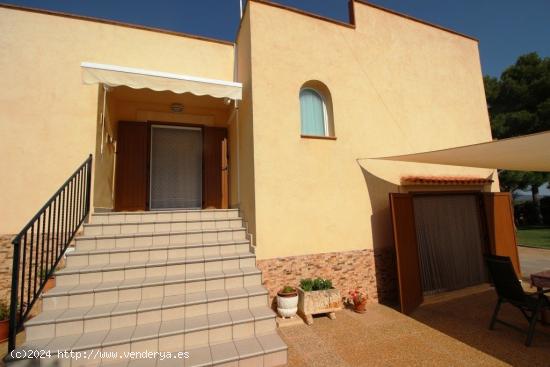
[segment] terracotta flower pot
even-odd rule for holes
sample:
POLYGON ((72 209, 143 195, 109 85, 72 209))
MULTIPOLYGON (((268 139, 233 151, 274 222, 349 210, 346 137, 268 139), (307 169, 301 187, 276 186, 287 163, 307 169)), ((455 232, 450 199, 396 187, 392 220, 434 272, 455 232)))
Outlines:
POLYGON ((47 280, 44 286, 43 291, 44 293, 51 289, 55 287, 56 283, 55 278, 55 276, 53 276, 47 280))
POLYGON ((360 303, 356 304, 354 304, 354 311, 358 313, 365 313, 366 311, 366 307, 367 301, 365 300, 360 303))
POLYGON ((9 319, 5 319, 7 320, 0 320, 0 342, 4 342, 8 337, 9 327, 9 319))

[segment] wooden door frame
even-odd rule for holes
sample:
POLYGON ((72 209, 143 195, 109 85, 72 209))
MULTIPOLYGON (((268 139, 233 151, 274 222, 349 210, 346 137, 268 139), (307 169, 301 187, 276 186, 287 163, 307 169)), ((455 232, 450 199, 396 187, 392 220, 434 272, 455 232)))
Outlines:
MULTIPOLYGON (((410 198, 411 211, 413 216, 411 220, 416 236, 416 225, 414 217, 415 206, 414 205, 414 198, 421 196, 433 196, 456 195, 475 195, 478 202, 477 208, 479 215, 480 227, 482 231, 484 249, 485 253, 491 253, 491 248, 487 224, 486 210, 484 204, 484 194, 488 193, 481 190, 446 190, 442 191, 411 191, 404 193, 390 193, 390 210, 392 217, 392 228, 394 240, 394 248, 396 252, 397 259, 397 271, 399 283, 399 295, 401 306, 401 311, 408 314, 413 311, 416 306, 411 307, 403 304, 404 299, 402 287, 402 282, 400 279, 402 271, 400 268, 400 264, 398 250, 396 242, 396 238, 398 235, 394 220, 396 216, 394 212, 394 206, 392 203, 392 196, 397 197, 395 198, 406 196, 410 198)), ((419 298, 423 299, 423 294, 421 280, 420 264, 418 260, 418 280, 420 281, 419 285, 421 294, 419 298)), ((418 250, 418 244, 415 237, 414 242, 417 252, 418 250)))

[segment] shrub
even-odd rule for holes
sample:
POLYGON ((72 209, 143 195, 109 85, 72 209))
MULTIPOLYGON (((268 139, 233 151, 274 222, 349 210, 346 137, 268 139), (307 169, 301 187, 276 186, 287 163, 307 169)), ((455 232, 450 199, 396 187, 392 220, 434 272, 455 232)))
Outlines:
POLYGON ((312 291, 313 289, 313 280, 309 278, 305 278, 307 279, 302 279, 300 282, 300 287, 305 291, 312 291))
POLYGON ((327 290, 332 288, 332 283, 330 279, 317 278, 313 280, 309 278, 305 278, 307 279, 302 279, 300 282, 300 287, 305 291, 327 290))
POLYGON ((531 201, 528 201, 523 203, 515 205, 514 210, 515 217, 516 221, 516 224, 521 226, 526 225, 535 225, 540 224, 539 216, 540 214, 539 208, 537 208, 537 205, 531 201))
POLYGON ((546 197, 540 199, 540 209, 544 224, 550 224, 550 196, 546 196, 546 197))
POLYGON ((282 293, 292 293, 296 291, 294 287, 287 285, 285 285, 282 289, 282 293))
POLYGON ((0 302, 0 320, 5 320, 9 318, 9 308, 6 302, 2 300, 0 302))

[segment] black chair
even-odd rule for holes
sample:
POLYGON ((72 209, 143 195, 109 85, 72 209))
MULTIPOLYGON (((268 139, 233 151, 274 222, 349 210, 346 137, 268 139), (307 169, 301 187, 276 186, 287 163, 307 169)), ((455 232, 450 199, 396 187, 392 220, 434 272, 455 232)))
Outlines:
POLYGON ((520 282, 517 277, 511 261, 509 257, 486 255, 485 259, 489 272, 491 278, 498 296, 498 300, 490 323, 489 329, 493 330, 496 322, 499 322, 510 327, 517 329, 514 325, 509 324, 497 318, 498 313, 502 303, 509 303, 519 309, 528 321, 529 325, 525 346, 531 345, 538 317, 544 309, 550 309, 550 301, 542 292, 538 292, 531 294, 525 292, 522 287, 520 282))

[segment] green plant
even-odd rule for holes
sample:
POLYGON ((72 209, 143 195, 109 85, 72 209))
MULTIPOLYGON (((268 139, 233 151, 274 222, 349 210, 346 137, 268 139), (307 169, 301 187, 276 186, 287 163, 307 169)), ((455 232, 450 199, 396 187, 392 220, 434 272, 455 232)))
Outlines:
POLYGON ((311 291, 332 289, 332 283, 330 279, 317 278, 313 280, 310 278, 305 278, 307 279, 302 279, 300 282, 300 286, 303 290, 307 292, 311 291))
POLYGON ((0 300, 0 320, 5 320, 9 318, 9 309, 8 305, 4 300, 0 300))
POLYGON ((313 290, 313 280, 309 278, 305 278, 307 279, 302 279, 300 282, 300 288, 305 291, 308 292, 313 290))
POLYGON ((287 285, 285 285, 282 289, 282 293, 292 293, 296 291, 294 287, 287 285))

